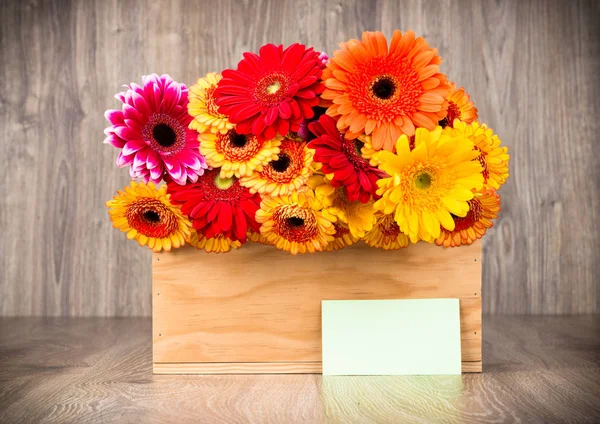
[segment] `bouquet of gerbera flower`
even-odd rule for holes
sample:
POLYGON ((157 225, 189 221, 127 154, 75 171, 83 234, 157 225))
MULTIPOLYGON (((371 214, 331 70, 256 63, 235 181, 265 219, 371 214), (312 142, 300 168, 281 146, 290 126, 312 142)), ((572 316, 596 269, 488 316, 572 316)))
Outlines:
POLYGON ((395 31, 389 44, 381 32, 364 32, 361 40, 348 40, 330 57, 297 43, 286 48, 268 43, 257 53, 246 52, 236 68, 208 74, 189 88, 165 75, 144 76, 141 86, 133 83, 115 97, 123 103, 120 110, 108 110, 105 115, 110 122, 105 142, 121 149, 116 166, 129 168, 133 183, 107 203, 114 226, 156 252, 189 244, 209 252, 226 252, 240 247, 249 240, 295 253, 338 250, 362 240, 372 247, 398 249, 420 241, 451 247, 469 244, 482 237, 500 212, 500 198, 496 191, 507 180, 509 155, 491 129, 477 121, 477 110, 464 89, 459 89, 441 73, 439 53, 411 31, 395 31))

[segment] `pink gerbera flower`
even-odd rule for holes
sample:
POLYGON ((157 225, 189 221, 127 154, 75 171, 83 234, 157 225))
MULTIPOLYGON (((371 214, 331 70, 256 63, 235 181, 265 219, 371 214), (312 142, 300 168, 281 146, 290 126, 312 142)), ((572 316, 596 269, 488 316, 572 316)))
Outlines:
POLYGON ((236 70, 229 69, 222 72, 223 77, 219 82, 214 94, 219 113, 227 115, 232 123, 237 124, 236 131, 241 134, 254 134, 260 139, 273 139, 277 133, 285 137, 289 132, 297 132, 303 119, 312 118, 314 113, 312 108, 318 104, 318 95, 325 89, 320 80, 322 70, 320 53, 297 43, 285 48, 269 44, 262 46, 258 55, 254 53, 245 53, 236 70))
POLYGON ((328 55, 324 52, 321 52, 318 57, 319 61, 319 65, 321 69, 324 69, 329 59, 328 55))
POLYGON ((172 180, 182 185, 189 181, 196 182, 207 167, 205 159, 199 152, 199 144, 196 132, 187 128, 192 118, 187 112, 188 90, 184 84, 177 83, 170 76, 153 74, 142 78, 142 86, 132 83, 125 92, 118 93, 115 97, 123 103, 121 110, 106 110, 105 117, 112 125, 105 129, 106 138, 105 142, 122 150, 117 159, 117 167, 129 166, 131 178, 140 178, 145 182, 160 183, 166 171, 172 180))

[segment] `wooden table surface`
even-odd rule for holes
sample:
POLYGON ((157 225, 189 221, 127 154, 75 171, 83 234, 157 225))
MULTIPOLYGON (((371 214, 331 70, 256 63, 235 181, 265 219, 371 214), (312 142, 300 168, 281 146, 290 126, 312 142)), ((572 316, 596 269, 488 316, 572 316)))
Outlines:
POLYGON ((203 422, 308 423, 331 422, 348 423, 389 422, 600 422, 600 316, 581 316, 577 317, 485 317, 484 322, 484 373, 459 376, 415 377, 323 377, 319 375, 189 376, 153 376, 151 372, 151 324, 149 319, 116 319, 12 318, 0 319, 0 423, 74 422, 165 423, 203 422))

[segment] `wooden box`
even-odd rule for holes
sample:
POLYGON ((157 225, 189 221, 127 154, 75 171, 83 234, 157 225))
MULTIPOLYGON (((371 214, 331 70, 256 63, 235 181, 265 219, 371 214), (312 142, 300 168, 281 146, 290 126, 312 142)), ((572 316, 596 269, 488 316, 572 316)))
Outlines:
POLYGON ((399 251, 387 251, 371 248, 362 243, 339 251, 294 256, 269 246, 249 243, 241 249, 224 254, 210 254, 188 247, 153 255, 153 369, 156 374, 283 373, 321 373, 321 300, 336 299, 460 298, 462 364, 463 372, 482 372, 481 335, 481 241, 471 246, 449 249, 421 242, 399 251))

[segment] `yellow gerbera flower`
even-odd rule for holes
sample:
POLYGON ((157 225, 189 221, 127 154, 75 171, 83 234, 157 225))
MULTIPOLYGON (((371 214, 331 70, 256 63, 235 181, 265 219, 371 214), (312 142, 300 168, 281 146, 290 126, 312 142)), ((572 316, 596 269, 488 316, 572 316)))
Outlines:
POLYGON ((470 124, 460 121, 454 120, 454 128, 446 127, 444 133, 449 134, 453 137, 466 137, 474 143, 476 149, 479 153, 477 158, 483 167, 484 186, 491 188, 498 189, 505 183, 509 176, 509 171, 508 166, 510 158, 507 147, 500 147, 501 141, 498 136, 494 134, 492 129, 478 122, 474 122, 470 124))
POLYGON ((391 177, 379 180, 377 194, 383 197, 374 203, 374 208, 386 214, 394 214, 394 219, 403 233, 407 234, 413 243, 419 240, 432 241, 440 235, 440 226, 452 231, 455 225, 452 215, 464 217, 468 213, 469 207, 467 202, 473 198, 473 191, 481 189, 483 184, 482 168, 478 161, 474 161, 478 154, 469 138, 443 135, 441 127, 437 127, 433 132, 422 128, 416 130, 415 147, 411 152, 408 138, 404 135, 399 138, 396 144, 396 154, 386 151, 377 152, 377 159, 380 163, 379 167, 391 177))
POLYGON ((323 208, 322 210, 325 217, 334 222, 340 222, 346 225, 353 237, 362 238, 366 233, 372 229, 376 219, 372 200, 366 203, 356 202, 350 202, 346 196, 344 188, 340 187, 336 188, 332 186, 329 179, 325 176, 321 176, 319 185, 317 176, 313 176, 311 180, 311 184, 315 184, 315 193, 323 208))
POLYGON ((201 250, 205 250, 206 252, 223 253, 229 252, 232 249, 239 249, 243 244, 239 241, 233 241, 221 234, 219 234, 212 238, 207 238, 203 234, 199 234, 193 229, 188 241, 189 244, 201 250))
POLYGON ((200 132, 225 133, 234 128, 233 124, 229 122, 228 117, 218 112, 217 107, 214 102, 214 92, 222 76, 217 73, 208 73, 205 78, 199 78, 196 85, 189 87, 188 97, 189 101, 188 106, 188 112, 194 119, 190 122, 189 127, 200 132))
POLYGON ((248 231, 247 235, 247 239, 251 241, 251 242, 263 244, 269 244, 266 240, 265 238, 260 232, 248 231))
POLYGON ((264 165, 278 158, 281 137, 277 136, 274 140, 259 141, 256 136, 238 134, 234 128, 225 133, 218 133, 204 132, 199 135, 200 145, 200 152, 206 159, 208 165, 216 168, 220 168, 220 174, 221 178, 226 178, 247 176, 251 176, 254 171, 262 171, 264 165))
POLYGON ((155 252, 160 252, 161 250, 170 251, 172 247, 177 248, 185 244, 185 240, 191 235, 192 223, 184 217, 179 207, 171 204, 166 184, 158 189, 153 183, 139 183, 132 181, 129 187, 124 187, 124 191, 117 191, 117 195, 111 200, 106 203, 110 217, 114 227, 127 234, 127 239, 134 239, 142 246, 146 245, 155 252))
POLYGON ((373 160, 372 160, 374 156, 377 151, 373 148, 371 136, 367 135, 362 135, 358 137, 358 141, 363 144, 360 147, 361 156, 365 159, 370 160, 370 166, 377 166, 377 163, 373 160))
POLYGON ((405 234, 401 232, 399 227, 394 220, 394 216, 390 214, 380 216, 372 230, 367 233, 364 238, 365 243, 373 247, 380 248, 387 250, 395 250, 407 247, 409 244, 409 239, 405 234))
POLYGON ((321 206, 309 188, 298 192, 293 192, 289 195, 273 197, 264 195, 260 208, 256 213, 256 221, 261 224, 260 231, 266 242, 280 249, 291 252, 292 254, 322 251, 334 238, 335 229, 333 223, 324 216, 320 211, 321 206))
POLYGON ((245 187, 248 187, 252 193, 268 194, 272 196, 287 195, 297 190, 306 183, 311 174, 311 166, 314 154, 314 150, 308 148, 306 143, 289 137, 280 142, 278 158, 264 165, 262 171, 256 170, 250 175, 240 178, 240 184, 245 187))
POLYGON ((474 198, 468 201, 469 207, 469 211, 465 217, 460 217, 452 216, 455 223, 455 229, 451 231, 442 228, 440 236, 435 240, 436 244, 446 247, 455 247, 463 245, 469 245, 478 239, 481 239, 488 229, 492 227, 494 223, 490 220, 497 218, 500 211, 500 196, 492 189, 488 189, 476 193, 474 198))
POLYGON ((326 245, 324 251, 330 251, 339 250, 354 244, 360 240, 359 238, 352 235, 348 227, 340 222, 333 223, 335 230, 334 239, 330 243, 326 245))

